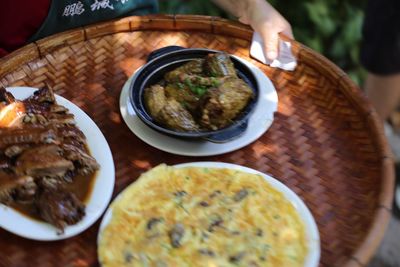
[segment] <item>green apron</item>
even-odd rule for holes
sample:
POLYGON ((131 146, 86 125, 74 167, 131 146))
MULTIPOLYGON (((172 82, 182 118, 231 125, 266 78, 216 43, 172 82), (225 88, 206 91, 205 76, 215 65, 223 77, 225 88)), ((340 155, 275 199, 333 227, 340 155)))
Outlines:
POLYGON ((134 15, 143 15, 158 12, 158 0, 51 0, 51 5, 49 9, 48 15, 37 32, 30 38, 29 42, 35 41, 50 35, 67 30, 99 22, 127 16, 134 15))

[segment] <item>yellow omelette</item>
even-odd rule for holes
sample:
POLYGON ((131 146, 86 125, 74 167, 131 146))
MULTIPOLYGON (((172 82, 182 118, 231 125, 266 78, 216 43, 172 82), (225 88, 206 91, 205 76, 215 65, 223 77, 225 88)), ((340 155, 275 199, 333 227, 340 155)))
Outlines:
POLYGON ((141 175, 139 179, 125 190, 111 205, 112 217, 100 235, 98 251, 100 263, 104 267, 143 266, 165 267, 186 266, 202 266, 207 267, 240 266, 259 267, 263 266, 280 267, 303 266, 308 252, 304 225, 295 209, 282 193, 273 188, 262 176, 231 169, 194 167, 176 168, 162 164, 141 175))

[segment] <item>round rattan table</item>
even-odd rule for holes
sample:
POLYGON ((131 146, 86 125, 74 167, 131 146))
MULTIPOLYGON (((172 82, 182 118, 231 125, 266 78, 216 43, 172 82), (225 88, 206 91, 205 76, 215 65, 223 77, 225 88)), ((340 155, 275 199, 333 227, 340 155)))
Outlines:
MULTIPOLYGON (((325 58, 293 40, 293 51, 299 63, 295 71, 289 72, 263 65, 249 57, 249 48, 252 32, 250 28, 238 23, 213 17, 176 15, 157 16, 131 17, 78 29, 52 36, 28 45, 0 60, 0 86, 28 86, 35 87, 52 86, 55 91, 81 107, 100 127, 111 147, 116 167, 116 181, 114 196, 131 183, 143 172, 161 163, 174 164, 201 160, 226 162, 243 165, 269 174, 286 184, 303 199, 316 219, 321 237, 321 255, 320 266, 365 266, 373 255, 382 238, 390 216, 394 176, 393 161, 375 112, 362 94, 345 73, 325 58), (186 47, 202 47, 226 51, 245 59, 256 65, 268 75, 276 87, 279 97, 279 106, 272 126, 261 138, 242 149, 223 155, 199 158, 172 155, 158 150, 139 140, 124 123, 119 112, 119 94, 124 83, 137 68, 144 64, 147 56, 152 50, 169 45, 178 45, 186 47)), ((43 242, 27 240, 0 229, 0 266, 77 266, 97 266, 96 239, 99 226, 99 222, 78 236, 63 241, 43 242)))

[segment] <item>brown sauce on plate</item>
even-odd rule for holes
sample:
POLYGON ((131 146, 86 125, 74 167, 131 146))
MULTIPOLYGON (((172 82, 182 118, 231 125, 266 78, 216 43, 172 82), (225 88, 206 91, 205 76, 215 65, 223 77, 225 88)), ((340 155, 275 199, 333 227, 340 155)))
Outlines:
POLYGON ((33 219, 50 223, 63 232, 66 225, 72 225, 78 223, 85 216, 85 204, 90 198, 99 167, 98 162, 90 154, 85 135, 77 126, 74 115, 67 108, 57 104, 53 91, 46 87, 37 90, 30 96, 24 100, 17 100, 8 92, 0 87, 0 101, 13 110, 14 103, 18 103, 24 106, 25 111, 13 119, 18 121, 0 129, 0 202, 33 219))
MULTIPOLYGON (((72 178, 72 182, 63 184, 66 190, 75 194, 77 198, 81 201, 86 205, 90 199, 98 172, 99 171, 94 171, 96 172, 86 175, 77 174, 72 178)), ((21 214, 32 219, 39 221, 43 221, 33 203, 31 204, 26 204, 15 202, 13 202, 7 205, 12 208, 21 214)), ((91 155, 90 151, 86 143, 83 148, 89 155, 91 155)))
MULTIPOLYGON (((89 200, 92 193, 96 178, 98 172, 95 172, 89 175, 78 175, 74 176, 73 181, 64 185, 68 192, 73 192, 77 197, 80 200, 86 205, 89 200)), ((39 221, 43 221, 35 208, 33 204, 25 204, 13 202, 9 206, 21 214, 35 220, 39 221)))

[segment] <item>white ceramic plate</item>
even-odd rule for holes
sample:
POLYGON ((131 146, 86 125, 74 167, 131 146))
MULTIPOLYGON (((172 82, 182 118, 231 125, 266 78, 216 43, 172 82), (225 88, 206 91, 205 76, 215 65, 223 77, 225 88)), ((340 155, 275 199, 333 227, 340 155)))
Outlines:
POLYGON ((207 156, 223 154, 239 149, 251 143, 256 140, 268 130, 272 123, 274 118, 274 114, 277 110, 278 102, 278 95, 270 79, 258 68, 252 64, 238 57, 235 57, 239 60, 253 71, 259 86, 259 98, 254 110, 249 119, 248 127, 244 134, 234 140, 224 143, 214 143, 204 140, 186 140, 173 137, 160 133, 152 129, 142 122, 135 112, 129 100, 129 86, 135 78, 136 74, 129 78, 123 87, 120 97, 120 112, 125 122, 131 131, 139 138, 146 143, 160 150, 174 154, 188 156, 207 156))
MULTIPOLYGON (((61 96, 56 95, 56 99, 57 103, 68 108, 71 113, 74 114, 77 125, 87 137, 87 143, 92 155, 100 165, 100 169, 97 174, 95 182, 90 198, 86 203, 86 214, 82 220, 77 224, 66 227, 64 233, 59 235, 55 227, 47 223, 34 220, 27 217, 4 205, 0 204, 0 227, 17 235, 30 239, 46 241, 65 239, 76 235, 82 232, 91 226, 101 215, 106 208, 111 198, 114 186, 115 174, 113 159, 108 143, 100 130, 87 114, 74 104, 61 96)), ((38 89, 29 87, 11 87, 6 89, 11 92, 17 99, 25 99, 38 89)))
MULTIPOLYGON (((227 168, 260 175, 277 190, 283 193, 284 195, 294 207, 305 224, 306 236, 308 244, 308 248, 309 252, 305 261, 304 267, 314 267, 318 266, 320 255, 320 241, 318 229, 315 221, 311 213, 299 196, 281 182, 270 176, 253 169, 246 167, 234 164, 218 162, 194 162, 181 164, 173 166, 178 168, 194 166, 195 167, 220 168, 227 168)), ((109 208, 103 217, 100 227, 98 237, 98 242, 102 231, 110 221, 112 217, 112 209, 109 208)), ((124 194, 125 190, 118 195, 116 199, 120 197, 124 194)))

